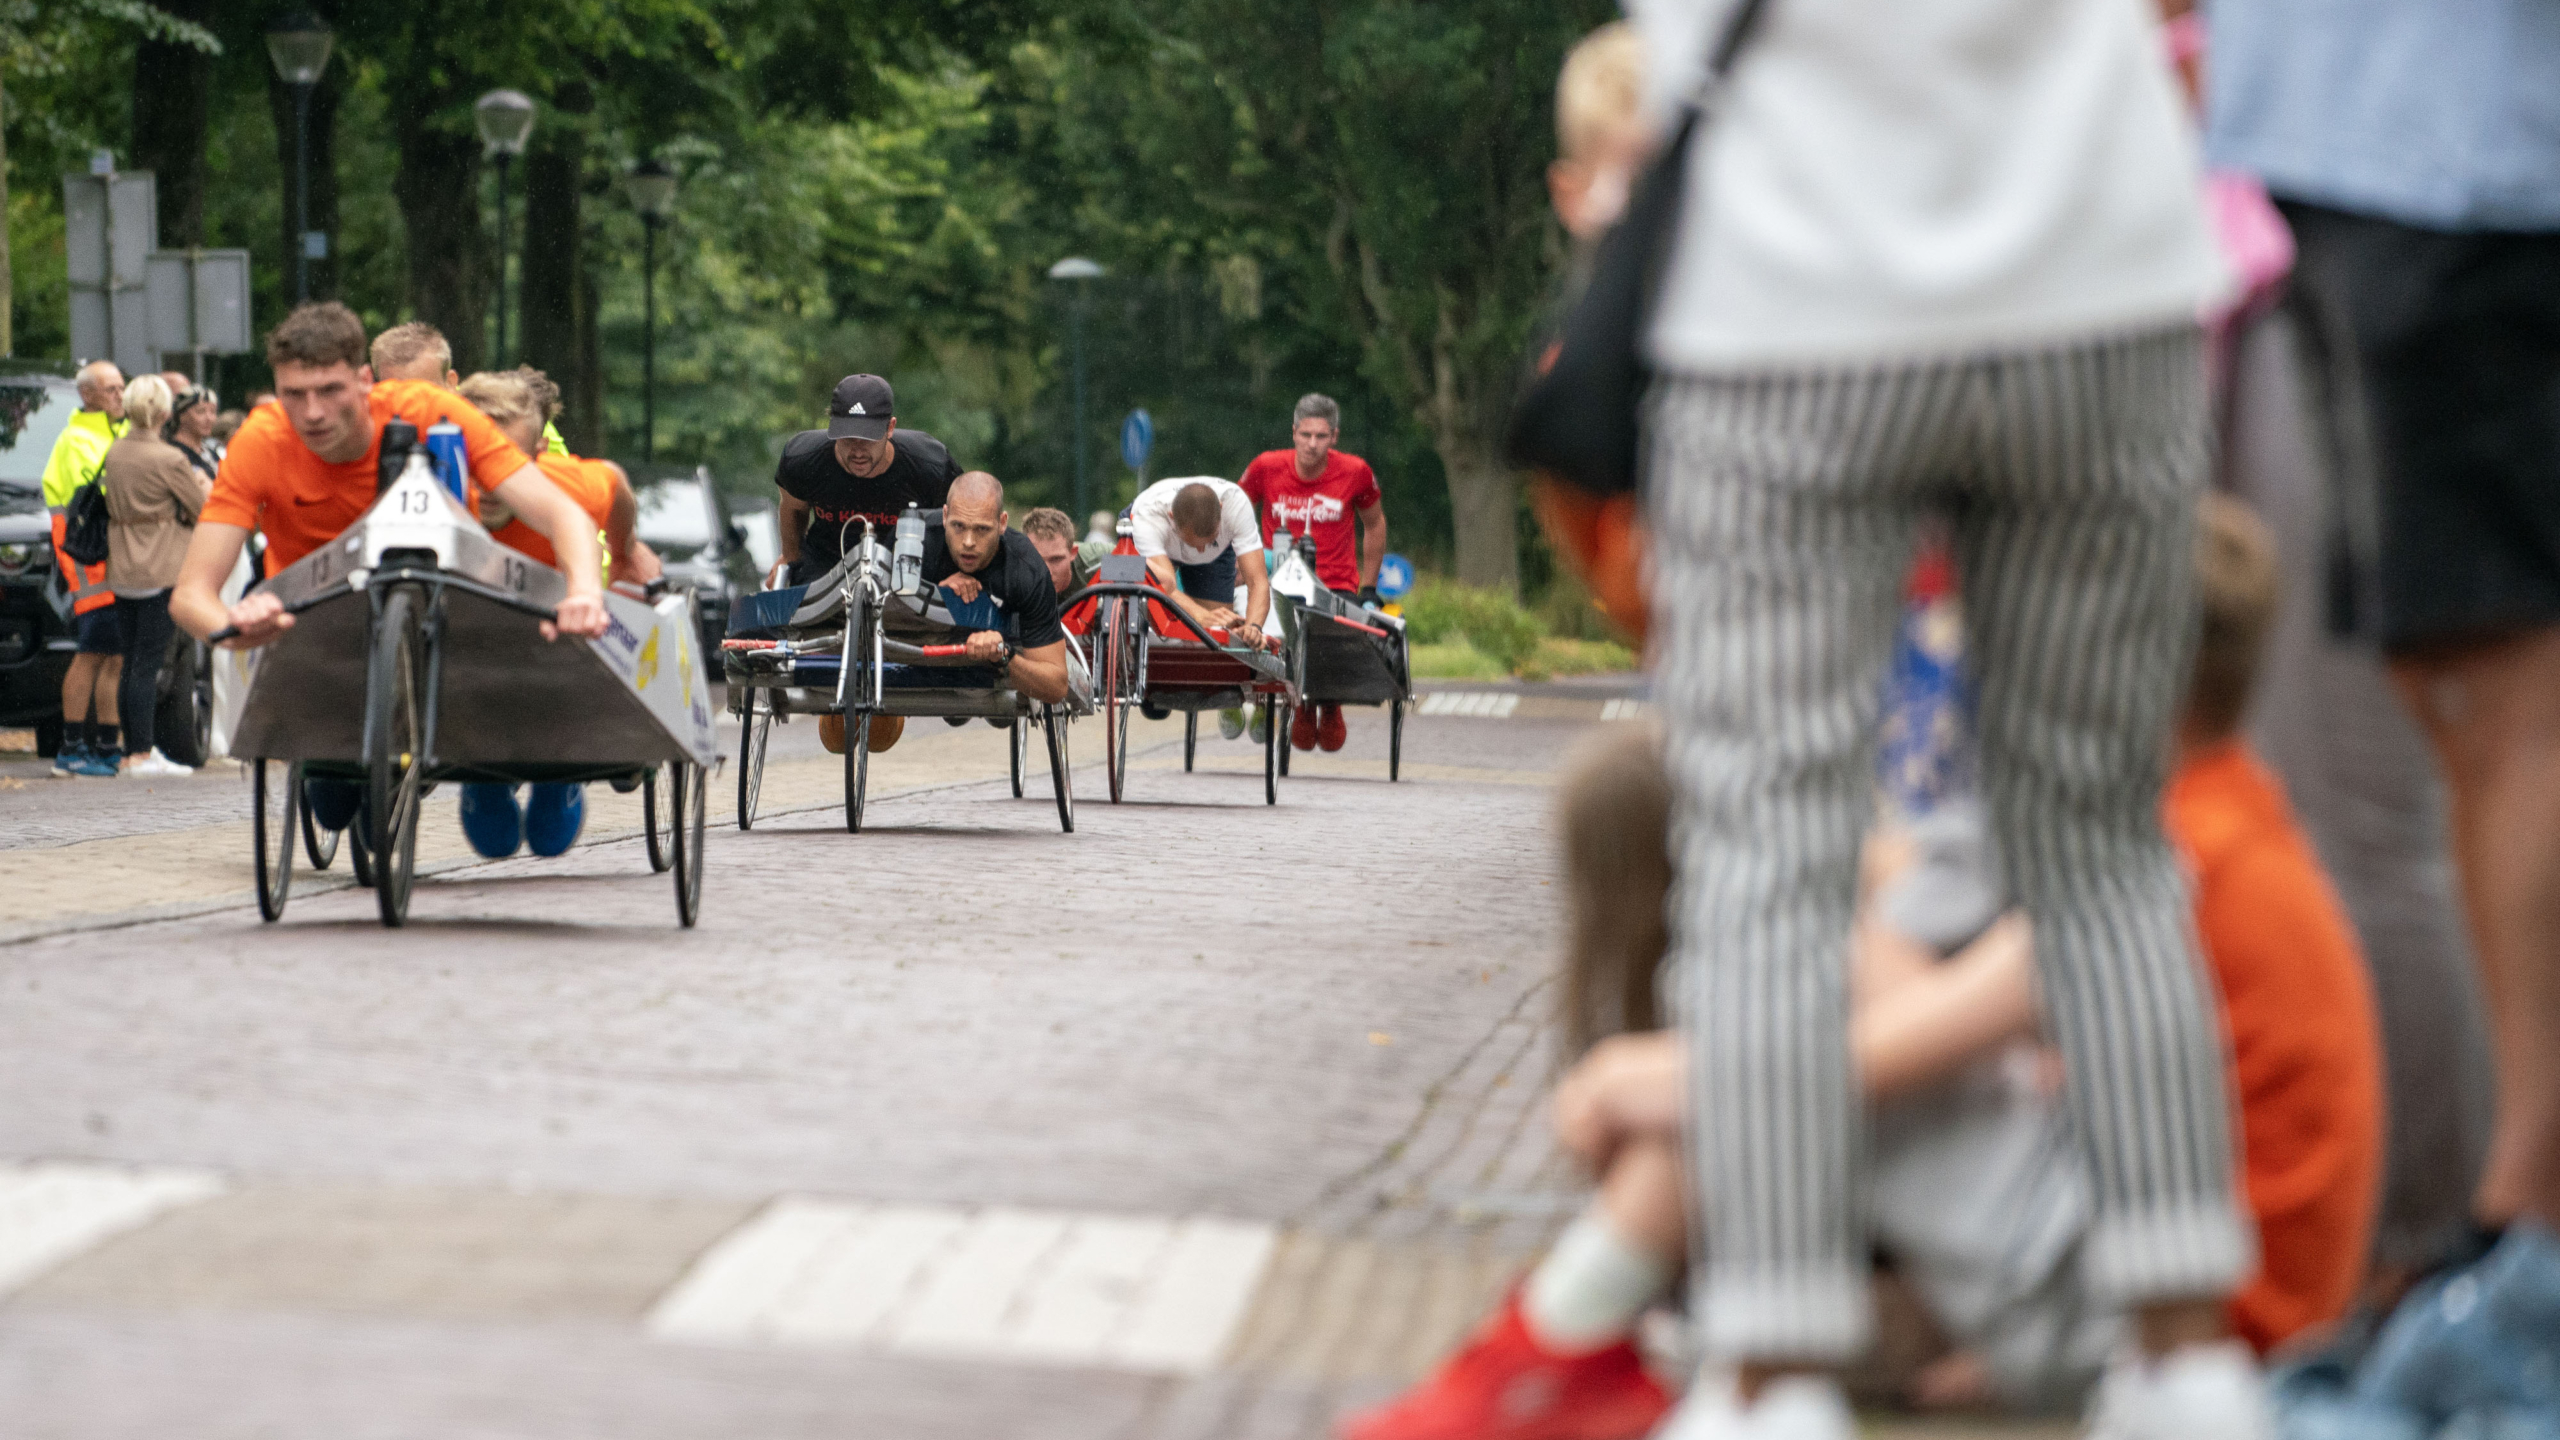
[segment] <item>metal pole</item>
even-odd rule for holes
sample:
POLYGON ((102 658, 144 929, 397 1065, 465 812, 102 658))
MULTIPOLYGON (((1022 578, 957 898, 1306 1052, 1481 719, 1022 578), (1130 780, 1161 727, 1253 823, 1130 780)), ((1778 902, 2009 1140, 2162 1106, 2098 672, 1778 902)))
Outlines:
POLYGON ((498 266, 497 287, 498 333, 494 361, 499 367, 505 364, 508 340, 507 270, 508 266, 508 183, 511 155, 501 150, 497 157, 499 194, 498 199, 498 266))
POLYGON ((654 459, 654 253, 658 220, 644 216, 644 418, 643 459, 654 459))
POLYGON ((314 85, 308 83, 295 84, 296 136, 296 229, 293 239, 295 255, 295 294, 297 305, 310 299, 309 274, 309 129, 308 114, 314 85))
POLYGON ((1086 361, 1084 325, 1089 282, 1078 279, 1072 323, 1074 358, 1073 384, 1074 432, 1074 470, 1075 520, 1080 525, 1085 524, 1090 512, 1086 458, 1084 447, 1086 436, 1086 361))

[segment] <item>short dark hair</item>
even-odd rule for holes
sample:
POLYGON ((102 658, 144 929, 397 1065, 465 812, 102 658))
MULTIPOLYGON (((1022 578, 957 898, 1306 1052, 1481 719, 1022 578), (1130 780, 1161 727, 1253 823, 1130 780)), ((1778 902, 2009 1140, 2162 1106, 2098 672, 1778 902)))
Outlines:
POLYGON ((363 324, 349 307, 333 300, 301 304, 271 331, 266 342, 266 357, 271 369, 287 364, 316 367, 342 364, 361 369, 369 362, 363 324))
POLYGON ((1177 491, 1170 505, 1171 518, 1176 528, 1185 536, 1215 537, 1223 514, 1220 499, 1216 490, 1207 484, 1194 482, 1177 491))
POLYGON ((2260 518, 2245 503, 2221 494, 2209 494, 2199 510, 2196 539, 2200 632, 2185 712, 2186 727, 2199 740, 2219 740, 2239 729, 2253 691, 2263 646, 2277 613, 2279 577, 2273 540, 2260 518))
POLYGON ((1340 432, 1340 408, 1332 398, 1323 394, 1311 392, 1303 396, 1297 401, 1293 411, 1293 425, 1310 418, 1324 419, 1337 436, 1340 432))
POLYGON ((1060 509, 1045 506, 1033 509, 1024 516, 1018 528, 1027 536, 1035 538, 1045 536, 1073 545, 1078 538, 1072 519, 1060 509))

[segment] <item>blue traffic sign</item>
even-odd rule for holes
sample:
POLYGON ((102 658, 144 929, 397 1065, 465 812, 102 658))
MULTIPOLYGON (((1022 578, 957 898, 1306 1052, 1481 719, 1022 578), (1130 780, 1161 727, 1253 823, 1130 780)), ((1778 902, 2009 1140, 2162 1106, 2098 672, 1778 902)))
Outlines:
POLYGON ((1382 557, 1377 579, 1377 588, 1382 598, 1391 600, 1400 598, 1409 593, 1414 585, 1415 573, 1410 561, 1398 554, 1389 553, 1382 557))
POLYGON ((1125 419, 1120 432, 1121 451, 1126 467, 1142 472, 1151 453, 1154 431, 1151 417, 1144 407, 1132 410, 1125 419))

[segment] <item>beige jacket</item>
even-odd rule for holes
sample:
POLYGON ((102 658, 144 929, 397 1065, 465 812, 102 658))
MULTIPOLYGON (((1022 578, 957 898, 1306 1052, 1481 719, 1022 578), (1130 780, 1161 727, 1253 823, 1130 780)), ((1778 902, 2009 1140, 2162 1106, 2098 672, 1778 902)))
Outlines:
POLYGON ((133 431, 119 439, 107 453, 102 483, 110 515, 108 585, 118 596, 144 596, 173 586, 190 540, 192 524, 209 497, 210 487, 180 449, 156 435, 133 431))

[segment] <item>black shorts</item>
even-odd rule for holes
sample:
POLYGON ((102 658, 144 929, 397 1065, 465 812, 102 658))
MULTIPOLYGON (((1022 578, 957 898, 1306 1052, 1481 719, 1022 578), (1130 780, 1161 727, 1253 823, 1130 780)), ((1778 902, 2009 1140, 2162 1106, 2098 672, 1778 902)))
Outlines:
POLYGON ((2400 651, 2560 625, 2560 233, 2448 233, 2296 203, 2286 205, 2300 252, 2293 285, 2326 403, 2340 511, 2328 606, 2334 627, 2400 651))
POLYGON ((112 603, 75 615, 73 627, 76 654, 85 655, 120 656, 125 652, 117 618, 117 606, 112 603))

